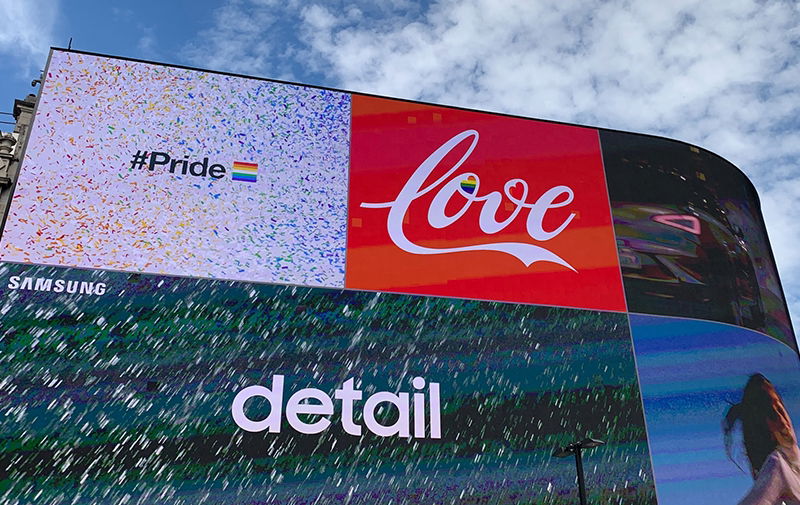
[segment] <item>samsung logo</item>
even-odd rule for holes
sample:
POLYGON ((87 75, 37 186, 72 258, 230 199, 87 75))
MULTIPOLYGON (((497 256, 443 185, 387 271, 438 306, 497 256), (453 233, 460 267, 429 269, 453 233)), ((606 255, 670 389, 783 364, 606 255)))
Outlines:
POLYGON ((11 276, 6 288, 14 290, 45 291, 59 293, 63 292, 72 294, 105 295, 107 287, 105 283, 99 282, 80 281, 57 279, 11 276))

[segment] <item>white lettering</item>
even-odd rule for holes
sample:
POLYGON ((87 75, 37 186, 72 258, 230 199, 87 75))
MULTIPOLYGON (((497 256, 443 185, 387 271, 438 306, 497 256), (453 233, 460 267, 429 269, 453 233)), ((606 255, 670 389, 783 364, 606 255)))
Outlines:
POLYGON ((439 383, 430 383, 430 416, 431 438, 437 439, 441 439, 441 417, 440 394, 439 383))
MULTIPOLYGON (((424 394, 418 393, 414 393, 413 397, 414 413, 414 438, 425 438, 425 399, 424 394)), ((421 377, 415 377, 412 383, 416 389, 422 389, 425 385, 425 380, 421 377)))
POLYGON ((362 392, 353 388, 354 383, 354 379, 350 378, 343 383, 342 389, 336 389, 334 394, 335 398, 342 401, 342 425, 346 433, 357 436, 361 435, 361 426, 354 423, 353 418, 354 401, 362 400, 362 392))
POLYGON ((571 203, 574 198, 573 190, 567 186, 556 186, 543 193, 534 203, 526 202, 529 192, 528 183, 521 179, 513 179, 505 183, 502 196, 497 190, 479 197, 480 179, 475 173, 455 173, 472 153, 478 143, 479 133, 474 130, 467 130, 456 135, 442 145, 420 164, 393 201, 376 203, 360 203, 363 208, 389 208, 387 230, 391 239, 400 249, 413 254, 441 254, 470 251, 496 251, 512 255, 527 266, 540 261, 555 263, 576 271, 567 261, 544 247, 524 242, 500 242, 454 247, 433 248, 418 245, 407 238, 403 230, 403 220, 413 201, 441 186, 431 202, 427 218, 432 227, 439 229, 449 226, 462 217, 474 202, 482 204, 478 225, 485 234, 493 234, 503 230, 517 217, 523 208, 529 209, 526 227, 529 236, 536 241, 547 241, 558 235, 570 224, 576 214, 572 213, 555 229, 548 231, 543 228, 543 221, 548 210, 563 207, 571 203), (423 188, 424 183, 446 156, 460 144, 471 139, 466 152, 438 179, 423 188), (496 215, 504 196, 516 206, 505 220, 497 221, 496 215), (465 203, 452 215, 446 215, 445 206, 456 194, 465 199, 465 203), (468 181, 475 185, 468 191, 461 184, 468 181), (512 194, 518 186, 522 194, 517 197, 512 194))
MULTIPOLYGON (((365 425, 370 432, 381 437, 395 436, 405 438, 410 436, 411 427, 410 418, 414 417, 414 438, 426 438, 426 409, 430 414, 430 438, 441 438, 441 411, 438 383, 431 382, 428 386, 429 398, 427 410, 425 404, 425 392, 414 392, 413 409, 410 408, 410 394, 406 392, 395 393, 383 391, 376 392, 365 401, 362 412, 365 425), (381 424, 376 417, 381 404, 392 404, 396 410, 396 420, 388 425, 381 424)), ((246 431, 280 433, 283 411, 284 375, 273 375, 271 388, 258 385, 247 386, 235 395, 231 408, 231 414, 237 426, 246 431), (270 408, 269 415, 261 420, 251 419, 245 412, 245 404, 251 399, 257 397, 266 400, 270 408)), ((332 422, 329 418, 335 411, 332 398, 326 392, 313 388, 305 388, 297 391, 289 397, 285 409, 287 422, 296 432, 307 434, 317 434, 329 428, 332 422), (300 415, 323 416, 313 422, 301 420, 300 415), (314 400, 315 404, 306 401, 314 400)), ((334 390, 334 398, 341 401, 341 422, 343 430, 350 435, 357 436, 362 435, 362 426, 355 423, 355 402, 361 401, 363 393, 354 387, 354 379, 348 378, 340 389, 334 390)), ((412 382, 415 389, 422 390, 427 385, 423 377, 415 377, 412 382)))
POLYGON ((234 420, 237 425, 244 430, 250 432, 260 432, 268 429, 272 433, 279 433, 282 415, 284 377, 281 375, 274 375, 273 379, 272 390, 262 386, 255 385, 247 387, 241 391, 235 396, 231 409, 234 420), (270 405, 270 414, 262 420, 258 421, 254 421, 247 417, 244 411, 244 406, 246 401, 255 397, 260 397, 266 399, 270 405))
POLYGON ((34 290, 39 291, 50 291, 52 286, 52 279, 46 278, 36 278, 35 284, 34 286, 34 290))
POLYGON ((388 392, 378 392, 369 397, 365 402, 364 411, 364 421, 369 430, 379 436, 386 437, 397 435, 404 438, 409 436, 409 393, 401 393, 395 394, 388 392), (375 410, 380 403, 390 403, 394 405, 399 412, 397 420, 392 424, 388 426, 384 426, 377 421, 375 417, 375 410))
POLYGON ((289 398, 286 408, 286 416, 289 423, 296 431, 306 434, 316 434, 321 432, 328 428, 331 424, 329 420, 324 418, 312 423, 303 422, 298 416, 302 414, 328 416, 333 414, 333 404, 330 397, 322 391, 312 388, 306 388, 298 391, 289 398), (319 402, 318 404, 301 403, 307 399, 313 399, 319 402))
POLYGON ((107 285, 104 283, 97 283, 85 281, 67 281, 60 279, 59 279, 13 276, 9 278, 7 288, 12 289, 40 291, 52 291, 58 293, 64 292, 97 295, 104 295, 107 291, 107 285))

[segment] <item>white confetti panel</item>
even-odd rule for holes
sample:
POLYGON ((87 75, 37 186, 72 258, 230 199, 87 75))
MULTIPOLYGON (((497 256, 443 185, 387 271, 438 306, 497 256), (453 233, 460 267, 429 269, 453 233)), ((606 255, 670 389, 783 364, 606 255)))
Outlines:
POLYGON ((347 173, 349 149, 350 99, 348 94, 230 76, 66 52, 54 51, 0 248, 0 260, 230 279, 339 287, 343 285, 345 248, 347 173), (180 175, 180 164, 172 174, 166 165, 149 169, 131 166, 135 154, 165 152, 173 159, 221 164, 227 170, 222 178, 180 175), (232 178, 233 162, 258 164, 256 182, 239 181, 232 178))

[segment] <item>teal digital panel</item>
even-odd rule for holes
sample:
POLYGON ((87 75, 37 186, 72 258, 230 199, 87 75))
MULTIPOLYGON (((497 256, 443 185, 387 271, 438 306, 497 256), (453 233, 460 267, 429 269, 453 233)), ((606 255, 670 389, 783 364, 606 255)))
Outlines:
POLYGON ((553 451, 587 435, 605 440, 606 445, 584 453, 588 494, 594 503, 652 504, 655 494, 626 314, 454 299, 206 280, 8 264, 1 266, 2 308, 0 427, 0 467, 9 469, 0 482, 5 503, 219 503, 322 504, 345 503, 514 503, 565 504, 577 501, 574 459, 553 458, 553 451))

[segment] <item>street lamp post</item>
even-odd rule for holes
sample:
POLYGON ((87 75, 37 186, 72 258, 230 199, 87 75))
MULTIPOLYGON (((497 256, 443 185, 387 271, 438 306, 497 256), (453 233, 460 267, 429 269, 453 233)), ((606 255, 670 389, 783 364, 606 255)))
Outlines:
POLYGON ((583 465, 582 460, 582 450, 593 448, 606 444, 602 440, 587 438, 581 441, 572 443, 555 451, 552 456, 560 458, 564 458, 574 454, 576 464, 576 468, 578 480, 580 504, 587 505, 583 465))

